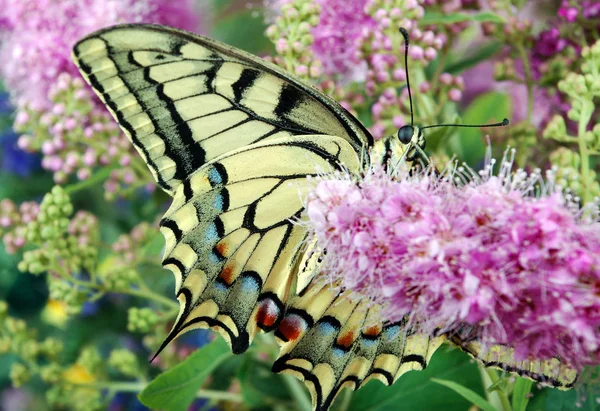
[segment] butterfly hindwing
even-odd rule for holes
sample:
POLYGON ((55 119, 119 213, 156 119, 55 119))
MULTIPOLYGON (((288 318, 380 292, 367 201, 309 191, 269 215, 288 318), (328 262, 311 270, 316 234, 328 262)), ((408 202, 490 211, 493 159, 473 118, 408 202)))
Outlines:
POLYGON ((225 153, 257 142, 299 135, 321 134, 334 135, 345 139, 357 151, 372 144, 372 137, 358 121, 336 102, 315 89, 300 82, 278 67, 252 55, 207 38, 167 27, 148 25, 119 25, 94 33, 79 42, 73 49, 73 58, 84 77, 104 102, 148 165, 160 186, 172 195, 177 186, 204 164, 225 153))
POLYGON ((305 228, 290 221, 299 218, 303 208, 302 199, 311 182, 306 178, 320 171, 329 172, 343 167, 358 170, 358 156, 349 143, 342 138, 317 135, 275 140, 251 145, 226 154, 203 166, 180 185, 174 196, 173 202, 160 224, 166 243, 163 265, 174 273, 176 280, 176 292, 181 305, 180 314, 166 343, 181 333, 196 327, 214 327, 230 342, 235 352, 244 352, 258 328, 265 330, 273 329, 281 317, 295 278, 294 271, 306 233, 305 228))
POLYGON ((411 334, 409 329, 402 323, 382 325, 379 314, 380 308, 363 301, 359 302, 349 299, 346 293, 337 291, 328 284, 314 281, 292 301, 276 331, 276 335, 282 344, 280 355, 273 367, 273 371, 288 373, 304 381, 310 391, 314 410, 327 410, 343 387, 356 390, 372 379, 377 379, 389 386, 407 371, 424 369, 434 352, 444 341, 443 337, 432 339, 423 334, 411 334))

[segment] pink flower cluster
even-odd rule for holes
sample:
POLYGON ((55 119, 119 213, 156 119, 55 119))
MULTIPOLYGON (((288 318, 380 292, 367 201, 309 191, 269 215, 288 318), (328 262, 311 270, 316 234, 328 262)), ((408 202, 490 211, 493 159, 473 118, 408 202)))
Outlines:
POLYGON ((319 24, 312 31, 314 38, 312 49, 318 59, 323 62, 325 73, 343 73, 351 77, 356 74, 358 60, 356 56, 359 40, 363 31, 373 27, 375 23, 372 17, 365 12, 365 6, 369 0, 357 0, 348 2, 344 0, 320 0, 321 11, 319 24))
POLYGON ((71 49, 77 40, 97 29, 119 23, 140 22, 168 24, 190 30, 197 30, 199 22, 198 14, 194 12, 193 1, 187 0, 172 2, 165 0, 130 0, 114 1, 92 0, 0 0, 3 15, 0 21, 0 74, 18 106, 27 105, 36 110, 46 110, 51 104, 48 97, 48 92, 58 75, 65 72, 76 75, 77 69, 70 60, 71 49))
POLYGON ((0 235, 3 241, 5 249, 8 254, 14 254, 26 245, 26 226, 31 222, 35 221, 40 210, 39 204, 35 202, 24 202, 17 206, 11 199, 4 199, 0 201, 0 235))
MULTIPOLYGON (((94 167, 118 162, 122 170, 129 170, 133 148, 120 132, 118 126, 104 107, 95 103, 96 99, 91 90, 79 76, 74 77, 66 73, 61 73, 49 88, 48 95, 50 106, 42 113, 32 110, 22 110, 18 112, 14 125, 15 131, 22 132, 36 131, 30 134, 23 134, 19 137, 18 144, 21 149, 28 151, 39 151, 43 154, 42 167, 52 172, 56 183, 65 183, 70 175, 75 173, 80 180, 88 179, 94 167), (104 140, 108 143, 98 143, 104 140)), ((108 189, 111 193, 117 191, 108 189)))
POLYGON ((360 48, 357 57, 366 62, 368 68, 366 76, 366 90, 369 95, 377 94, 377 86, 392 81, 405 82, 403 49, 404 41, 398 30, 399 26, 404 28, 409 32, 411 44, 409 51, 409 58, 413 64, 426 64, 436 59, 438 52, 446 42, 448 38, 443 34, 436 34, 430 30, 423 31, 417 27, 417 21, 426 13, 416 0, 406 1, 403 8, 393 7, 389 4, 373 0, 366 7, 367 12, 373 15, 376 23, 372 28, 363 30, 360 41, 360 48))
POLYGON ((550 187, 545 195, 531 195, 535 188, 545 185, 539 174, 510 173, 511 161, 504 161, 499 176, 492 176, 490 167, 479 177, 464 171, 440 177, 430 175, 410 176, 404 172, 392 177, 379 169, 371 170, 358 183, 350 177, 323 177, 307 199, 307 211, 312 232, 322 248, 327 250, 324 271, 332 282, 352 291, 356 298, 368 299, 383 306, 385 320, 396 321, 406 315, 425 332, 460 332, 466 328, 472 329, 484 344, 508 344, 514 347, 517 359, 557 357, 576 367, 600 361, 600 225, 596 217, 585 219, 573 199, 550 187))

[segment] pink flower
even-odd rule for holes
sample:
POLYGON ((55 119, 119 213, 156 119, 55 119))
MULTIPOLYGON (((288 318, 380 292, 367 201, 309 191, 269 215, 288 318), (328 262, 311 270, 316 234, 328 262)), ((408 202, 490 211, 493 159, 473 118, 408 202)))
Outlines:
POLYGON ((319 0, 321 11, 319 24, 312 31, 315 40, 311 48, 316 56, 324 65, 324 71, 330 74, 343 74, 350 75, 358 69, 356 56, 362 31, 374 26, 375 22, 365 11, 365 5, 369 2, 365 0, 346 1, 341 0, 319 0))
POLYGON ((51 86, 63 71, 77 76, 77 70, 70 59, 71 48, 77 40, 97 29, 118 23, 139 22, 166 24, 190 30, 197 30, 199 25, 199 15, 193 10, 193 2, 189 0, 174 2, 163 0, 128 0, 116 1, 88 0, 1 0, 3 17, 0 21, 0 74, 16 103, 20 106, 28 105, 35 110, 49 109, 51 105, 48 93, 51 86))
POLYGON ((539 174, 511 173, 512 160, 504 157, 499 175, 493 175, 491 164, 477 177, 477 173, 453 170, 437 178, 429 173, 413 176, 402 170, 391 176, 379 168, 368 170, 360 180, 350 176, 322 177, 307 199, 307 212, 312 233, 321 249, 326 249, 324 272, 330 282, 352 291, 355 298, 367 299, 384 306, 384 320, 397 321, 406 316, 422 330, 430 333, 443 332, 474 335, 485 345, 506 344, 514 347, 517 359, 558 357, 575 368, 600 362, 600 224, 596 215, 591 214, 593 207, 581 210, 569 195, 552 186, 552 173, 545 182, 539 174), (532 194, 544 187, 540 195, 532 194))

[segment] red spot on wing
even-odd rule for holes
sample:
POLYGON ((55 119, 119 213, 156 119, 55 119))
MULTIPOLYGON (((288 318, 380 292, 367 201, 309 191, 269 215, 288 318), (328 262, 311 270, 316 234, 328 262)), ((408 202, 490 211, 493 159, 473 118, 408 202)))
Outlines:
POLYGON ((350 348, 350 347, 354 341, 354 334, 351 330, 343 335, 340 335, 337 340, 337 344, 342 347, 346 348, 350 348))
POLYGON ((280 314, 280 310, 274 301, 270 299, 266 299, 261 302, 256 315, 256 321, 259 327, 263 328, 268 328, 273 326, 276 322, 280 314))
POLYGON ((378 326, 370 326, 363 332, 365 335, 373 337, 377 337, 380 333, 381 332, 381 328, 378 326))
POLYGON ((278 332, 283 336, 285 341, 291 341, 296 340, 307 327, 307 325, 304 319, 297 315, 293 314, 288 315, 283 319, 278 328, 278 332))
POLYGON ((231 285, 234 280, 234 269, 235 268, 230 265, 226 265, 222 270, 220 274, 219 273, 219 278, 221 278, 225 284, 230 285, 231 285))

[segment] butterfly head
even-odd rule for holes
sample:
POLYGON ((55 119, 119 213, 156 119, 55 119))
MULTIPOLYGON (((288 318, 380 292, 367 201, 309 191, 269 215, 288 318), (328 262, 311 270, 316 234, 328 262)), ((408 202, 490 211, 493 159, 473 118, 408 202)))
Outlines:
POLYGON ((422 129, 418 127, 411 125, 403 125, 398 131, 397 135, 398 139, 405 147, 407 151, 406 159, 409 161, 413 161, 419 151, 425 148, 426 141, 423 135, 422 129))

